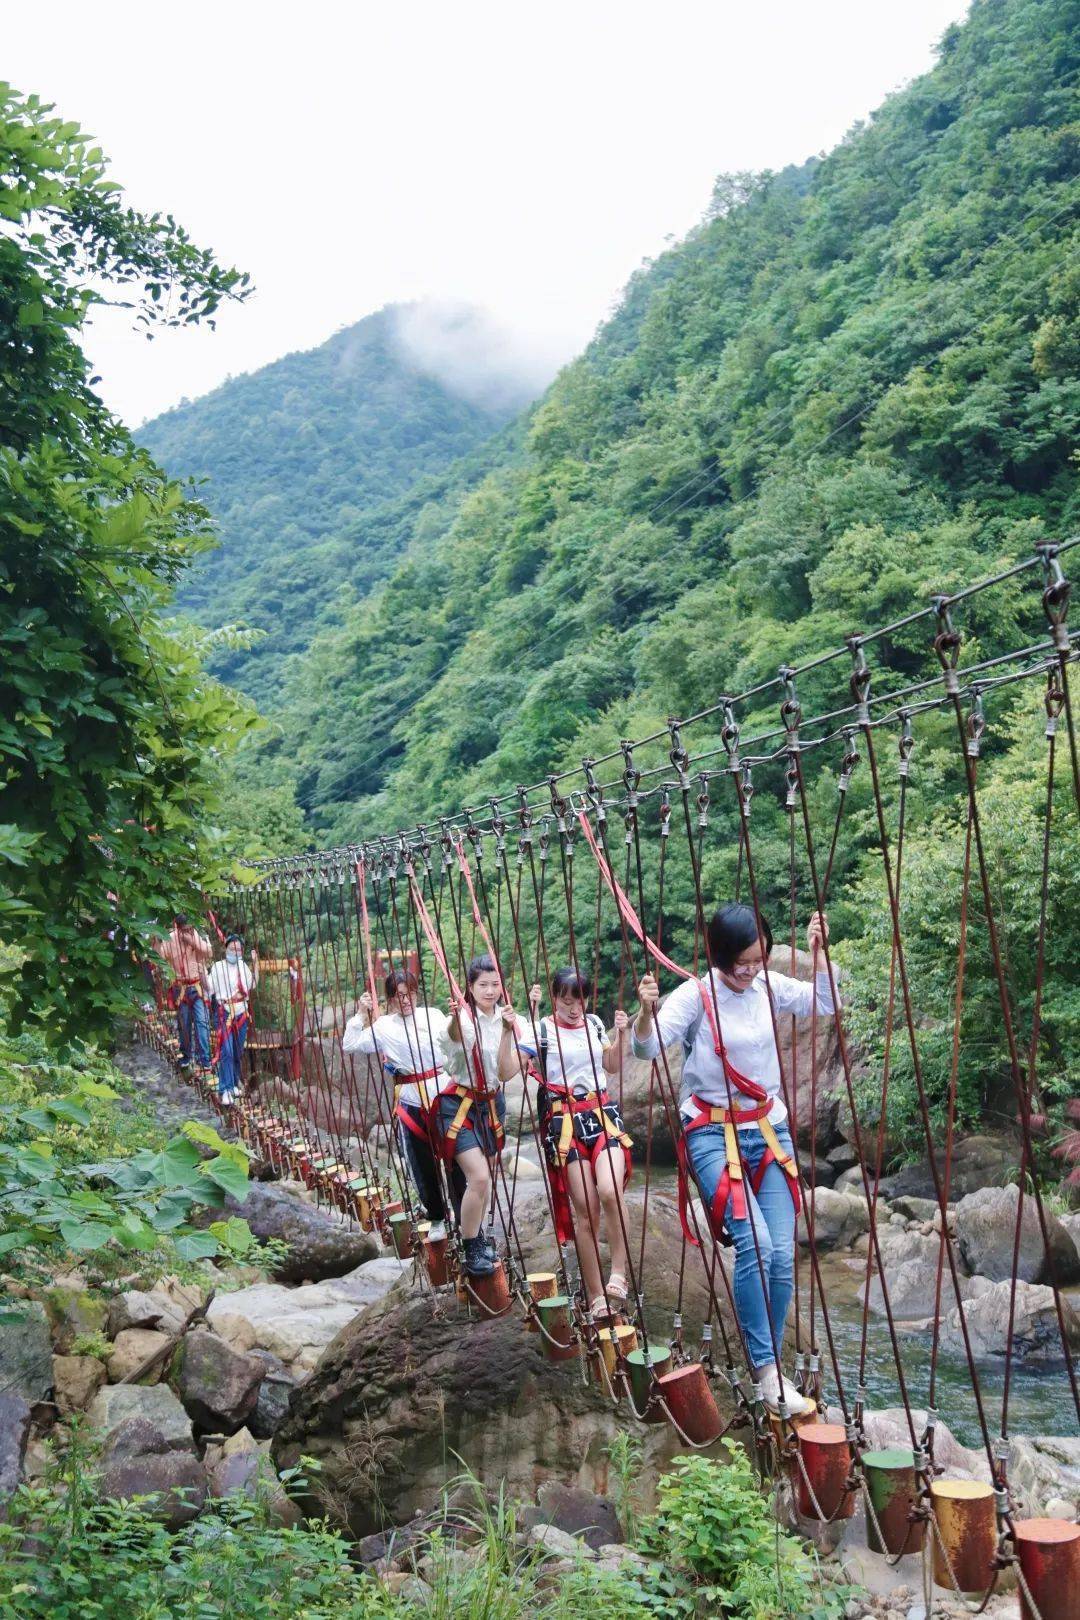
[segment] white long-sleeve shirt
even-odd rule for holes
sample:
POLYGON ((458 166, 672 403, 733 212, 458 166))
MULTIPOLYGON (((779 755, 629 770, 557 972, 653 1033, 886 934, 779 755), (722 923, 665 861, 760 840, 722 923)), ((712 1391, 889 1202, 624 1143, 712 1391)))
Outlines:
MULTIPOLYGON (((458 1022, 462 1037, 462 1042, 454 1041, 449 1032, 449 1020, 437 1043, 446 1070, 457 1081, 472 1086, 477 1082, 472 1057, 479 1028, 483 1071, 487 1088, 493 1091, 499 1086, 498 1057, 504 1025, 501 1013, 497 1010, 488 1015, 477 1007, 474 1011, 475 1023, 467 1010, 460 1011, 458 1022)), ((515 1024, 518 1048, 530 1057, 535 1055, 532 1036, 519 1016, 515 1024)))
POLYGON ((581 1024, 571 1026, 554 1015, 544 1017, 540 1022, 541 1039, 546 1041, 545 1083, 553 1090, 566 1093, 579 1099, 594 1093, 602 1096, 607 1090, 607 1076, 603 1066, 603 1052, 612 1044, 598 1015, 588 1013, 581 1024))
POLYGON ((358 1014, 347 1021, 342 1042, 343 1051, 379 1055, 389 1076, 420 1074, 435 1069, 434 1076, 422 1082, 408 1082, 400 1087, 399 1100, 415 1107, 428 1107, 448 1080, 440 1044, 448 1023, 446 1014, 436 1007, 419 1006, 404 1019, 399 1012, 378 1017, 371 1025, 365 1024, 363 1014, 358 1014))
MULTIPOLYGON (((649 1038, 641 1040, 634 1029, 631 1046, 636 1057, 656 1059, 662 1047, 692 1041, 684 1063, 680 1093, 680 1111, 684 1118, 694 1117, 693 1095, 714 1106, 729 1106, 729 1092, 722 1064, 715 1051, 712 1028, 703 1008, 701 986, 711 1002, 712 991, 707 978, 686 980, 669 996, 657 1013, 649 1038)), ((788 1117, 781 1095, 780 1067, 764 972, 759 973, 743 992, 731 990, 712 969, 720 1031, 729 1064, 748 1079, 757 1082, 773 1100, 767 1117, 774 1126, 788 1117)), ((777 1015, 809 1016, 816 996, 818 1012, 827 1016, 835 1012, 828 972, 818 972, 815 985, 769 970, 768 983, 777 1015)), ((731 1087, 736 1106, 753 1107, 749 1100, 741 1100, 736 1088, 731 1087)), ((753 1129, 753 1123, 739 1129, 753 1129)))

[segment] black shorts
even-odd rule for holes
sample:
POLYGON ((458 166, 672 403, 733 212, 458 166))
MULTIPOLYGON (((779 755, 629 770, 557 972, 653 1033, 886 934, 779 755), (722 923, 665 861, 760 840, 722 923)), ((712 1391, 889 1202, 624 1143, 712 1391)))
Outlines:
MULTIPOLYGON (((437 1109, 433 1118, 432 1131, 437 1150, 442 1150, 449 1157, 478 1146, 489 1159, 499 1154, 501 1145, 491 1120, 489 1100, 474 1097, 465 1120, 453 1144, 445 1143, 445 1134, 453 1124, 463 1098, 452 1095, 439 1095, 437 1109)), ((500 1127, 505 1120, 506 1104, 501 1087, 495 1096, 495 1108, 500 1127)))
MULTIPOLYGON (((624 1124, 618 1104, 608 1095, 602 1112, 591 1110, 573 1114, 572 1141, 564 1162, 570 1163, 582 1158, 591 1162, 603 1139, 607 1138, 611 1151, 622 1152, 622 1144, 612 1134, 612 1126, 617 1134, 624 1132, 624 1124)), ((559 1145, 563 1134, 565 1114, 553 1109, 553 1094, 542 1085, 538 1092, 539 1125, 546 1160, 553 1169, 560 1168, 559 1145)))

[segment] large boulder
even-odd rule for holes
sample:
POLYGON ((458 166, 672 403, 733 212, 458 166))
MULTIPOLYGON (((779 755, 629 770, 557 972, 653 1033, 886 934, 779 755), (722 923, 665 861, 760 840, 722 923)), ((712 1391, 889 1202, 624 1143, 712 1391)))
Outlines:
MULTIPOLYGON (((551 1475, 601 1494, 608 1484, 608 1447, 625 1422, 592 1382, 583 1383, 578 1365, 549 1362, 542 1356, 538 1336, 526 1332, 516 1313, 485 1321, 471 1320, 463 1306, 426 1295, 389 1300, 362 1313, 328 1348, 311 1379, 294 1395, 290 1413, 272 1444, 278 1467, 295 1465, 307 1454, 320 1462, 319 1491, 345 1518, 356 1537, 408 1519, 416 1509, 428 1506, 444 1486, 449 1458, 456 1458, 482 1481, 503 1483, 509 1495, 532 1495, 538 1479, 551 1475)), ((667 1462, 678 1444, 666 1424, 642 1430, 645 1471, 667 1462)))
MULTIPOLYGON (((262 1241, 273 1240, 286 1246, 285 1257, 274 1267, 273 1276, 281 1282, 297 1283, 338 1277, 379 1256, 382 1250, 376 1237, 363 1232, 336 1211, 318 1208, 275 1183, 252 1182, 242 1203, 226 1198, 225 1213, 246 1219, 254 1235, 262 1241)), ((217 1218, 219 1212, 212 1212, 209 1218, 217 1218)))
POLYGON ((191 1421, 177 1397, 166 1385, 144 1385, 118 1384, 102 1388, 88 1409, 87 1420, 91 1427, 103 1436, 107 1447, 115 1431, 130 1419, 141 1418, 160 1435, 169 1449, 181 1451, 193 1451, 194 1445, 191 1421))
POLYGON ((46 1398, 52 1385, 52 1342, 44 1305, 34 1300, 17 1300, 6 1306, 0 1318, 0 1391, 21 1396, 31 1404, 46 1398))
POLYGON ((537 1504, 527 1506, 521 1516, 521 1524, 527 1531, 537 1527, 550 1526, 571 1536, 577 1536, 589 1547, 597 1551, 604 1546, 623 1541, 623 1531, 615 1505, 610 1499, 555 1480, 544 1481, 539 1490, 537 1504))
MULTIPOLYGON (((814 1199, 813 1221, 815 1244, 819 1251, 835 1248, 849 1247, 861 1236, 869 1231, 870 1224, 868 1207, 864 1199, 830 1188, 818 1187, 814 1199)), ((808 1225, 810 1210, 807 1196, 797 1228, 797 1237, 800 1246, 809 1247, 808 1225)))
POLYGON ((233 1319, 241 1318, 248 1324, 255 1347, 269 1351, 296 1375, 305 1375, 312 1370, 326 1346, 364 1307, 379 1300, 404 1277, 412 1276, 412 1267, 389 1255, 368 1261, 349 1274, 292 1290, 279 1284, 259 1284, 214 1298, 207 1316, 214 1327, 222 1317, 230 1318, 230 1332, 234 1332, 233 1319))
POLYGON ((31 1412, 29 1403, 23 1395, 9 1390, 0 1392, 0 1497, 10 1495, 19 1484, 31 1426, 31 1412))
POLYGON ((174 1447, 166 1436, 148 1420, 135 1416, 123 1420, 111 1433, 102 1457, 101 1494, 124 1501, 136 1496, 153 1498, 147 1509, 170 1529, 178 1529, 199 1515, 207 1499, 207 1481, 203 1465, 191 1452, 174 1447))
MULTIPOLYGON (((1062 1358, 1063 1352, 1053 1292, 1049 1287, 1023 1282, 1017 1282, 1014 1338, 1016 1354, 1021 1360, 1053 1362, 1062 1358)), ((1010 1281, 984 1285, 981 1292, 967 1302, 964 1311, 974 1356, 984 1358, 1005 1354, 1010 1310, 1010 1281)), ((945 1315, 943 1306, 941 1342, 943 1348, 960 1351, 964 1349, 959 1313, 955 1307, 945 1315)), ((1080 1350, 1080 1317, 1066 1299, 1062 1303, 1068 1345, 1072 1354, 1080 1350)))
POLYGON ((270 1439, 280 1427, 288 1412, 292 1394, 299 1381, 278 1357, 268 1351, 255 1349, 250 1353, 261 1361, 265 1369, 264 1376, 258 1387, 256 1404, 248 1420, 248 1429, 256 1439, 270 1439))
MULTIPOLYGON (((960 1199, 955 1212, 957 1242, 968 1269, 998 1282, 1012 1276, 1019 1195, 1017 1185, 1002 1187, 984 1187, 960 1199)), ((1020 1218, 1020 1238, 1016 1273, 1024 1282, 1067 1285, 1080 1280, 1080 1254, 1068 1230, 1050 1213, 1044 1210, 1050 1249, 1048 1256, 1034 1199, 1029 1194, 1025 1198, 1020 1218)))
MULTIPOLYGON (((987 1186, 1002 1186, 1015 1172, 1021 1154, 1016 1138, 1006 1135, 977 1134, 958 1138, 954 1145, 949 1182, 949 1198, 956 1200, 987 1186)), ((881 1178, 880 1195, 890 1201, 907 1196, 937 1200, 936 1188, 928 1160, 920 1156, 897 1171, 881 1178)), ((938 1150, 938 1170, 943 1176, 944 1166, 940 1144, 938 1150)))
POLYGON ((1019 1498, 1022 1511, 1028 1516, 1060 1516, 1048 1511, 1048 1504, 1056 1500, 1069 1503, 1074 1519, 1080 1511, 1080 1437, 1036 1436, 1031 1438, 1015 1436, 1011 1442, 1008 1468, 1010 1488, 1014 1496, 1019 1498))
POLYGON ((205 1431, 233 1433, 243 1425, 255 1407, 259 1385, 265 1374, 265 1365, 253 1356, 238 1352, 211 1331, 188 1332, 177 1347, 170 1370, 170 1378, 188 1414, 199 1428, 205 1431))

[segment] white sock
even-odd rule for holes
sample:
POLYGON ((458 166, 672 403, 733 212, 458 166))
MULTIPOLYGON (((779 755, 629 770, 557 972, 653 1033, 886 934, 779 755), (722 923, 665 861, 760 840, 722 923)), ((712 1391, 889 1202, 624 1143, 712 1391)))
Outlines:
POLYGON ((429 1240, 435 1241, 444 1239, 447 1236, 445 1222, 441 1220, 432 1223, 428 1234, 429 1240))

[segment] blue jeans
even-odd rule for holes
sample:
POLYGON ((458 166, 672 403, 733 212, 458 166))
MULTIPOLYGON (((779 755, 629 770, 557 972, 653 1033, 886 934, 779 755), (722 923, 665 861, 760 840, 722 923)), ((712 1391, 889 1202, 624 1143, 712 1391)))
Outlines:
POLYGON ((224 1094, 237 1091, 240 1086, 242 1067, 242 1057, 248 1033, 249 1024, 246 1019, 239 1028, 227 1026, 222 1038, 217 1071, 219 1093, 224 1094))
MULTIPOLYGON (((761 1132, 755 1128, 737 1131, 744 1166, 747 1218, 735 1221, 729 1196, 724 1220, 735 1243, 735 1261, 733 1290, 736 1310, 754 1370, 775 1361, 769 1318, 780 1353, 793 1292, 795 1211, 789 1179, 775 1162, 766 1169, 758 1195, 752 1192, 750 1181, 767 1148, 761 1132), (759 1253, 767 1288, 763 1294, 758 1261, 759 1253)), ((705 1125, 686 1134, 688 1160, 706 1206, 709 1210, 726 1163, 724 1128, 720 1125, 705 1125)), ((793 1155, 790 1132, 786 1122, 775 1127, 780 1145, 793 1155)))
POLYGON ((202 996, 189 998, 185 993, 177 1008, 177 1032, 183 1063, 190 1063, 193 1056, 192 1039, 194 1035, 194 1056, 199 1067, 208 1068, 210 1064, 210 1032, 208 1007, 202 996))

